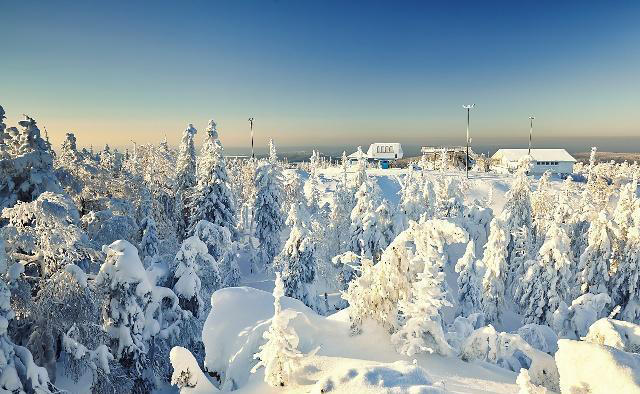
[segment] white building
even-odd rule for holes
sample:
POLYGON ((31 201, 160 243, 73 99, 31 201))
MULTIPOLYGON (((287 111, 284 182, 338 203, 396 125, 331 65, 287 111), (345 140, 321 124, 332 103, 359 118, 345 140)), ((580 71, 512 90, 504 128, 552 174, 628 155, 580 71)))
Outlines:
POLYGON ((403 153, 402 148, 400 143, 374 143, 370 145, 366 156, 374 160, 395 160, 403 158, 403 153))
MULTIPOLYGON (((530 173, 537 175, 543 174, 546 171, 562 175, 571 174, 573 171, 573 166, 576 161, 565 149, 531 149, 532 165, 530 173)), ((516 169, 520 160, 528 154, 528 149, 499 149, 492 157, 492 166, 512 171, 516 169)))

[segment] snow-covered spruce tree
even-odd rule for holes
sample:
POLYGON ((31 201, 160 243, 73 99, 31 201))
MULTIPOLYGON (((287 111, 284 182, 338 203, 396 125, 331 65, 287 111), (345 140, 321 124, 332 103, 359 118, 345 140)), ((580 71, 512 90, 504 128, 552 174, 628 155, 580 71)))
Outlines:
POLYGON ((437 202, 437 197, 435 189, 433 182, 425 177, 423 177, 424 181, 422 185, 422 198, 425 203, 425 212, 424 214, 427 219, 435 218, 436 214, 437 202))
POLYGON ((361 186, 368 178, 366 170, 367 170, 367 160, 361 146, 358 146, 356 151, 357 161, 357 166, 353 182, 355 190, 359 190, 361 186))
POLYGON ((299 338, 293 327, 289 327, 290 320, 295 317, 295 312, 287 310, 283 311, 281 307, 281 300, 285 293, 285 287, 284 282, 279 273, 276 273, 275 287, 273 292, 274 300, 274 315, 268 330, 264 332, 263 336, 266 342, 260 346, 260 351, 253 356, 260 361, 253 368, 251 372, 254 373, 261 367, 265 367, 264 378, 265 382, 274 387, 285 386, 291 382, 293 374, 296 372, 304 355, 298 350, 299 338))
POLYGON ((456 263, 455 270, 459 275, 457 280, 458 288, 458 314, 466 317, 474 313, 482 312, 482 273, 477 264, 475 254, 475 245, 472 239, 467 245, 465 253, 456 263))
POLYGON ((372 250, 382 251, 388 246, 402 229, 401 219, 395 210, 386 199, 382 199, 382 201, 375 211, 377 220, 377 228, 380 233, 380 236, 372 250))
POLYGON ((333 202, 329 216, 329 229, 328 234, 330 238, 330 245, 328 245, 333 251, 332 255, 334 256, 344 252, 351 248, 350 235, 350 230, 351 222, 350 215, 355 203, 353 192, 350 188, 344 177, 343 180, 337 184, 335 192, 333 195, 333 202))
POLYGON ((168 347, 178 334, 181 321, 185 313, 180 309, 178 297, 169 288, 153 286, 138 256, 137 249, 127 241, 120 240, 102 248, 107 257, 96 278, 96 286, 105 293, 106 300, 103 312, 103 327, 111 339, 111 351, 117 361, 128 370, 128 374, 135 380, 133 390, 143 392, 153 390, 155 375, 168 372, 161 369, 167 367, 164 357, 168 357, 168 347), (164 346, 167 355, 158 354, 158 346, 164 346), (155 346, 155 337, 164 340, 155 346), (150 368, 159 369, 161 371, 146 371, 150 368), (151 358, 148 355, 156 353, 155 357, 151 358))
POLYGON ((194 233, 198 238, 206 244, 209 254, 218 262, 217 266, 222 282, 222 287, 228 287, 237 286, 240 281, 240 273, 237 260, 239 246, 237 241, 232 241, 230 232, 225 228, 204 220, 202 220, 196 226, 194 233))
POLYGON ((209 253, 205 243, 194 235, 183 241, 169 269, 173 274, 170 283, 174 292, 178 297, 181 308, 190 311, 192 315, 203 322, 209 312, 211 295, 222 286, 222 280, 215 260, 209 253))
POLYGON ((9 135, 6 131, 6 125, 3 120, 6 119, 4 108, 0 104, 0 160, 6 159, 10 157, 8 150, 9 149, 7 143, 9 139, 9 135))
POLYGON ((540 178, 536 190, 531 195, 531 213, 533 222, 535 225, 537 234, 543 237, 543 235, 550 224, 555 207, 553 195, 551 190, 550 179, 551 175, 550 171, 546 171, 540 178))
POLYGON ((69 132, 70 133, 66 133, 65 139, 62 144, 60 158, 63 162, 68 163, 72 163, 76 162, 80 160, 81 156, 77 149, 76 138, 73 133, 69 132))
POLYGON ((525 323, 545 324, 551 325, 553 321, 553 312, 557 309, 561 302, 566 301, 570 296, 571 267, 569 239, 565 231, 559 224, 553 223, 547 232, 546 238, 540 250, 536 261, 531 260, 527 262, 528 268, 525 275, 521 280, 522 291, 518 300, 522 309, 525 323))
POLYGON ((441 179, 437 182, 436 197, 436 202, 435 213, 437 218, 456 218, 461 216, 464 208, 464 200, 460 189, 459 182, 451 177, 446 177, 448 178, 441 179))
POLYGON ((176 208, 176 215, 178 219, 177 228, 178 237, 183 237, 188 223, 188 218, 189 212, 186 208, 188 201, 188 195, 197 184, 196 171, 196 153, 194 141, 197 130, 190 123, 183 133, 179 149, 176 170, 176 188, 175 192, 176 208))
POLYGON ((531 164, 531 159, 528 155, 520 161, 514 177, 513 183, 506 195, 506 201, 501 216, 501 220, 507 233, 507 262, 505 284, 506 288, 511 288, 516 277, 514 273, 523 271, 521 265, 523 261, 521 257, 514 253, 516 245, 521 245, 531 241, 527 239, 518 239, 519 236, 525 236, 530 237, 535 234, 532 227, 531 200, 531 190, 530 181, 527 175, 531 164))
POLYGON ((97 260, 95 251, 90 248, 89 240, 80 226, 79 214, 74 204, 67 196, 46 192, 41 194, 36 200, 29 203, 20 202, 11 208, 5 208, 2 212, 1 218, 6 221, 6 225, 0 228, 0 233, 5 239, 7 243, 7 251, 17 260, 21 260, 25 262, 26 269, 30 276, 47 278, 66 264, 71 263, 78 265, 86 269, 93 260, 97 260))
POLYGON ((158 259, 159 249, 159 242, 155 220, 153 216, 153 211, 150 193, 144 188, 140 211, 142 219, 140 223, 140 228, 142 232, 141 241, 139 247, 140 251, 145 267, 149 267, 158 259))
POLYGON ((25 119, 18 122, 19 128, 11 127, 5 130, 3 140, 5 147, 4 159, 0 160, 0 208, 11 207, 18 201, 30 202, 36 199, 42 192, 49 191, 58 193, 62 191, 58 181, 53 171, 53 158, 45 142, 41 137, 35 120, 25 115, 25 119))
POLYGON ((558 309, 554 312, 551 326, 556 332, 559 338, 566 338, 577 340, 588 335, 589 327, 599 319, 607 316, 607 306, 611 303, 611 299, 607 293, 601 293, 596 295, 589 293, 585 293, 571 302, 571 306, 567 306, 565 302, 560 303, 558 309))
MULTIPOLYGON (((96 322, 100 322, 100 306, 102 299, 96 294, 95 289, 87 280, 87 275, 77 265, 69 264, 63 270, 59 270, 50 277, 39 282, 39 290, 28 311, 21 311, 20 324, 9 328, 18 331, 29 331, 27 345, 32 350, 34 361, 47 368, 50 376, 65 375, 76 382, 88 372, 93 374, 93 386, 110 383, 108 360, 113 358, 106 347, 107 335, 96 322), (26 326, 25 322, 31 322, 30 326, 26 326), (60 373, 55 372, 60 368, 60 373)), ((15 332, 18 337, 25 334, 15 332)))
POLYGON ((305 185, 305 194, 308 204, 308 209, 311 214, 315 215, 320 207, 320 195, 318 173, 318 169, 320 161, 320 156, 318 151, 313 150, 310 160, 309 168, 310 168, 309 178, 305 185))
POLYGON ((508 236, 504 222, 499 218, 494 218, 491 223, 490 228, 490 234, 484 251, 484 255, 482 261, 485 268, 485 272, 482 282, 483 289, 482 300, 483 311, 487 322, 500 322, 504 308, 506 289, 507 269, 507 258, 508 236))
POLYGON ((639 282, 640 270, 640 202, 637 197, 637 179, 634 174, 634 179, 621 187, 618 202, 613 215, 613 220, 617 227, 616 236, 613 241, 612 250, 613 254, 612 267, 613 274, 610 283, 611 294, 615 304, 622 306, 622 319, 634 322, 640 318, 640 286, 639 282))
POLYGON ((609 293, 609 276, 612 254, 612 239, 614 235, 611 222, 604 210, 591 222, 588 232, 588 243, 587 247, 580 257, 577 279, 580 287, 578 294, 593 293, 591 294, 605 293, 609 293))
POLYGON ((282 182, 282 176, 277 163, 264 162, 258 166, 256 173, 256 195, 254 208, 255 236, 259 242, 259 249, 256 256, 261 267, 267 268, 271 266, 275 257, 280 252, 281 246, 281 233, 284 227, 284 216, 282 210, 282 206, 284 202, 284 196, 282 182))
POLYGON ((46 369, 38 366, 34 363, 32 355, 27 348, 14 344, 8 336, 7 329, 9 322, 13 319, 15 315, 11 308, 11 293, 4 281, 0 279, 0 323, 0 357, 2 360, 0 388, 7 393, 19 393, 32 392, 42 394, 51 393, 50 388, 49 377, 46 369))
POLYGON ((312 241, 309 226, 308 215, 305 211, 304 202, 297 205, 293 205, 287 219, 287 224, 291 225, 291 231, 289 237, 280 253, 276 258, 274 262, 274 268, 282 270, 282 278, 285 288, 285 295, 299 300, 311 307, 315 307, 315 294, 310 293, 309 287, 313 282, 315 278, 316 267, 315 246, 312 241))
POLYGON ((423 194, 420 188, 422 184, 420 174, 415 169, 413 165, 410 165, 406 176, 402 184, 399 209, 403 215, 403 228, 406 229, 409 221, 418 221, 421 215, 426 212, 426 203, 424 199, 423 194))
POLYGON ((228 178, 225 161, 223 154, 223 148, 220 142, 215 122, 211 119, 206 130, 205 141, 198 159, 197 168, 197 184, 189 205, 191 212, 188 233, 192 234, 197 223, 201 220, 205 220, 229 229, 233 239, 237 239, 237 231, 235 219, 235 209, 234 200, 228 185, 228 178))
POLYGON ((400 300, 399 311, 404 323, 390 338, 400 353, 411 357, 419 353, 436 353, 447 356, 453 355, 453 350, 446 341, 442 326, 441 307, 452 306, 444 289, 444 274, 434 262, 425 261, 424 271, 418 274, 418 280, 412 285, 410 297, 404 300, 400 300))
POLYGON ((358 254, 362 253, 373 258, 374 262, 377 262, 383 249, 377 248, 384 243, 379 241, 383 238, 380 227, 378 228, 376 209, 379 205, 379 191, 376 183, 370 180, 365 180, 361 185, 355 196, 356 203, 350 215, 351 221, 350 232, 351 250, 358 254))

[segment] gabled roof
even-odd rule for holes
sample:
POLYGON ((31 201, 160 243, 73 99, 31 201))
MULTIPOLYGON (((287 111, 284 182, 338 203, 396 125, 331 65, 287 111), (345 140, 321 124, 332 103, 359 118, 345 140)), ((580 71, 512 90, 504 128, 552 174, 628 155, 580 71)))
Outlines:
MULTIPOLYGON (((564 149, 531 149, 531 155, 534 161, 553 161, 576 162, 576 159, 572 156, 564 149)), ((494 159, 512 161, 517 161, 528 154, 528 149, 500 149, 491 157, 494 159)))

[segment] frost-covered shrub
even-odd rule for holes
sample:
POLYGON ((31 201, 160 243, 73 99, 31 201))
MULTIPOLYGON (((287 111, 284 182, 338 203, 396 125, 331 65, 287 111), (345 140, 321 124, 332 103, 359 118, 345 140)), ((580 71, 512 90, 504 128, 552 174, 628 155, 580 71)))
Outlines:
POLYGON ((607 294, 603 293, 595 295, 588 293, 574 299, 569 307, 562 301, 553 315, 552 325, 560 338, 579 339, 586 335, 591 325, 599 319, 607 315, 605 308, 611 303, 611 299, 607 294))
POLYGON ((558 391, 558 371, 553 357, 532 347, 518 335, 501 332, 497 332, 490 324, 473 332, 461 346, 460 356, 464 361, 482 360, 499 365, 504 368, 517 372, 524 368, 528 369, 533 383, 537 385, 542 385, 551 390, 558 391))
POLYGON ((90 212, 82 217, 82 224, 85 229, 91 241, 96 248, 100 248, 104 245, 108 245, 118 240, 122 239, 137 245, 139 238, 139 227, 134 218, 127 215, 118 215, 110 209, 96 212, 90 212))

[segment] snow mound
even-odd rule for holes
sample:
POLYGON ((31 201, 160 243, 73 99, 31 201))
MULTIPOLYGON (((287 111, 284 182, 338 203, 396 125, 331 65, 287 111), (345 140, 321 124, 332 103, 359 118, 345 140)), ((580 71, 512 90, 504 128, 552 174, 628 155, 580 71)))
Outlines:
POLYGON ((532 383, 543 386, 551 390, 558 391, 558 372, 553 357, 548 354, 534 348, 518 335, 502 332, 498 332, 490 325, 476 330, 463 342, 460 352, 462 359, 467 361, 476 360, 483 360, 518 373, 523 368, 528 369, 532 383))
POLYGON ((627 353, 617 349, 592 343, 565 339, 558 340, 559 349, 555 356, 560 376, 560 388, 562 393, 640 393, 640 355, 627 353))
POLYGON ((605 345, 627 352, 640 353, 640 326, 629 322, 604 318, 597 321, 589 327, 588 333, 584 339, 589 342, 601 345, 605 345))
POLYGON ((201 370, 195 358, 188 349, 177 346, 171 349, 170 356, 170 361, 173 367, 174 371, 171 378, 171 384, 178 386, 181 394, 197 394, 214 393, 219 391, 209 380, 201 370))
POLYGON ((443 383, 439 382, 434 384, 429 377, 424 368, 405 361, 400 361, 389 364, 374 365, 352 368, 347 366, 318 381, 310 393, 361 393, 382 394, 386 393, 401 394, 432 394, 445 392, 443 383))
POLYGON ((518 329, 517 334, 535 349, 542 351, 546 353, 553 354, 557 351, 557 342, 558 338, 554 331, 549 326, 534 324, 527 324, 518 329))

